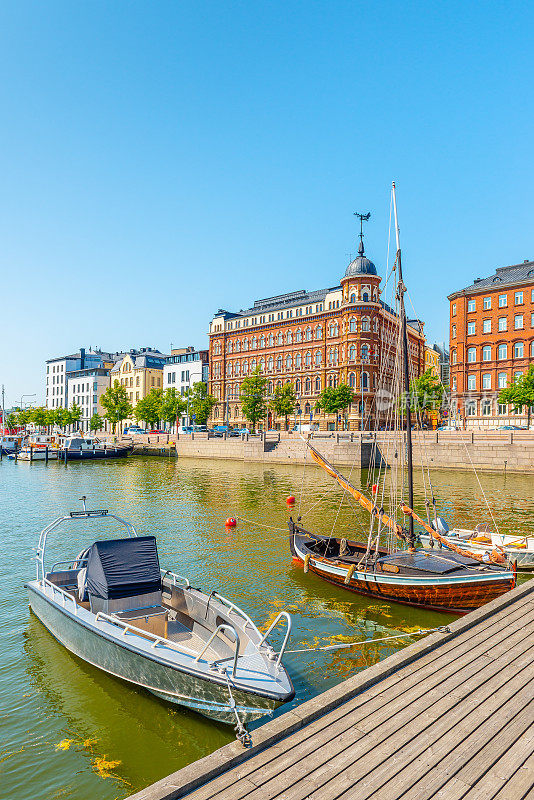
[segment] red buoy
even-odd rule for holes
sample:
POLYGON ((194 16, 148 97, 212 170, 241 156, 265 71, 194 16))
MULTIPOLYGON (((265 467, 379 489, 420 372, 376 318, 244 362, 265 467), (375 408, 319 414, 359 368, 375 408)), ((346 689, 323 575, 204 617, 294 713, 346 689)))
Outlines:
POLYGON ((231 528, 236 527, 237 523, 236 519, 232 517, 230 517, 226 520, 225 525, 227 528, 231 528))
POLYGON ((372 494, 376 494, 378 491, 378 484, 373 484, 372 487, 372 494))
POLYGON ((295 503, 295 497, 291 495, 287 497, 286 501, 288 505, 291 505, 295 503))

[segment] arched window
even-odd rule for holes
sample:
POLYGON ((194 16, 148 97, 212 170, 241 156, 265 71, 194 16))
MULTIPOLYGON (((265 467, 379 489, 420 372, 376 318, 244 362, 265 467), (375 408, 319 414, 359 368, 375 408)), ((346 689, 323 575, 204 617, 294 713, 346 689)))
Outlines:
POLYGON ((451 353, 451 362, 452 364, 456 364, 457 362, 457 352, 456 350, 452 350, 451 353))
POLYGON ((332 322, 329 326, 328 333, 329 337, 333 337, 334 335, 334 326, 332 322))
POLYGON ((265 346, 265 338, 263 334, 262 334, 260 338, 260 343, 259 341, 260 347, 260 348, 264 348, 265 346))
POLYGON ((507 357, 507 345, 505 344, 500 344, 498 347, 498 359, 501 360, 505 360, 507 357))
POLYGON ((286 339, 286 343, 288 344, 292 344, 292 342, 293 338, 292 333, 290 329, 287 333, 286 339))
POLYGON ((274 360, 273 356, 270 356, 268 359, 268 371, 271 372, 273 371, 274 365, 274 360))
POLYGON ((308 395, 310 394, 311 390, 311 380, 308 376, 305 381, 305 394, 308 395))
POLYGON ((362 361, 367 361, 369 358, 369 349, 367 345, 362 345, 361 350, 361 355, 362 361))
POLYGON ((366 331, 366 332, 370 331, 370 321, 369 317, 362 317, 361 325, 362 331, 366 331))
POLYGON ((284 338, 283 334, 281 331, 278 333, 277 340, 277 344, 279 345, 283 345, 284 341, 283 342, 284 338))
POLYGON ((365 302, 369 302, 369 292, 367 291, 363 291, 362 294, 362 301, 365 302))
POLYGON ((282 383, 279 379, 276 383, 276 387, 279 388, 283 387, 282 386, 282 383))
POLYGON ((321 358, 321 353, 319 350, 315 352, 315 365, 318 366, 321 364, 322 356, 321 358))
POLYGON ((378 332, 378 318, 379 317, 375 316, 373 322, 373 330, 374 332, 378 332))
POLYGON ((269 381, 268 386, 268 393, 270 396, 273 392, 273 385, 272 381, 269 381))
POLYGON ((240 373, 240 362, 236 362, 235 365, 235 374, 237 377, 240 373))
POLYGON ((308 415, 311 413, 311 407, 309 402, 307 402, 305 406, 305 414, 308 415))
POLYGON ((312 356, 310 351, 309 350, 306 354, 305 359, 305 363, 306 367, 310 367, 311 365, 312 356))
POLYGON ((482 349, 482 360, 485 361, 491 361, 491 346, 489 345, 485 345, 482 349))
POLYGON ((474 347, 470 347, 467 351, 467 361, 471 363, 476 362, 476 348, 474 347))
POLYGON ((321 325, 317 325, 315 329, 315 339, 318 340, 322 338, 322 327, 321 325))
POLYGON ((517 342, 515 343, 514 344, 514 358, 523 358, 524 354, 524 347, 523 342, 517 342))
POLYGON ((265 362, 264 358, 261 358, 259 362, 260 371, 263 372, 265 371, 265 362))
POLYGON ((308 326, 306 329, 305 335, 306 337, 306 341, 310 341, 312 338, 312 332, 311 327, 308 326))
POLYGON ((355 388, 356 386, 356 378, 355 373, 350 373, 349 376, 349 385, 351 388, 355 388))
POLYGON ((244 338, 242 347, 243 351, 248 351, 249 347, 248 339, 245 339, 244 338))
POLYGON ((235 348, 236 352, 240 352, 241 348, 241 345, 239 340, 236 340, 235 344, 235 348))
POLYGON ((227 343, 227 352, 230 353, 232 352, 232 343, 230 339, 227 343))
POLYGON ((320 377, 317 376, 315 379, 315 391, 316 393, 320 393, 321 389, 321 381, 320 377))
POLYGON ((286 358, 286 370, 291 370, 292 362, 292 360, 291 355, 287 355, 286 358))
POLYGON ((363 372, 362 379, 362 386, 364 390, 368 390, 369 386, 369 375, 367 372, 363 372))
POLYGON ((300 353, 297 353, 295 356, 295 368, 300 369, 301 367, 302 361, 302 357, 300 353))
POLYGON ((349 361, 354 361, 356 357, 356 347, 353 345, 352 344, 349 348, 349 361))
POLYGON ((531 357, 534 357, 534 339, 531 343, 530 349, 531 353, 531 357))
POLYGON ((301 380, 299 379, 296 380, 295 389, 296 393, 299 394, 301 393, 301 380))
POLYGON ((232 374, 232 364, 233 363, 229 362, 227 364, 227 376, 231 376, 232 374))
POLYGON ((252 339, 252 349, 257 349, 257 340, 256 336, 253 336, 252 339))
POLYGON ((276 365, 277 370, 280 371, 282 370, 283 360, 281 355, 278 355, 276 365))
POLYGON ((299 329, 298 328, 295 334, 295 342, 301 342, 302 340, 302 331, 299 329))
POLYGON ((353 292, 350 296, 350 303, 352 304, 356 303, 356 294, 354 293, 353 292))
POLYGON ((253 372, 255 371, 257 367, 257 363, 255 357, 251 362, 251 371, 253 372))
POLYGON ((270 333, 268 337, 268 346, 271 347, 274 345, 274 338, 272 333, 270 333))
POLYGON ((357 324, 356 319, 352 317, 349 324, 349 329, 351 333, 356 333, 357 331, 357 324))

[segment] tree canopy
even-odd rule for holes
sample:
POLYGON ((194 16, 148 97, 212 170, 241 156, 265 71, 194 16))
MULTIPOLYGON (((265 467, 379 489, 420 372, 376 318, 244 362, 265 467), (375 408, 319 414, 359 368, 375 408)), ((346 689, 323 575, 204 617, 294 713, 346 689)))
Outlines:
POLYGON ((258 367, 253 373, 248 376, 242 381, 240 397, 242 402, 242 410, 245 417, 251 424, 254 433, 258 421, 264 418, 267 412, 266 394, 267 384, 267 379, 263 377, 258 367))
POLYGON ((217 399, 208 393, 207 385, 203 382, 198 382, 193 384, 192 389, 188 392, 190 415, 195 417, 195 424, 201 425, 205 425, 213 407, 217 403, 217 399))
POLYGON ((102 395, 100 400, 101 404, 106 410, 106 417, 113 427, 114 433, 116 424, 127 418, 132 416, 133 410, 128 398, 125 388, 119 384, 118 380, 115 380, 113 386, 108 387, 102 395))
POLYGON ((167 423, 171 426, 175 424, 178 416, 182 414, 187 405, 187 404, 183 397, 177 392, 176 388, 168 388, 161 394, 160 398, 159 419, 167 423))
POLYGON ((162 389, 152 388, 145 397, 138 401, 134 409, 133 414, 138 421, 144 421, 148 427, 155 427, 161 419, 162 401, 162 389))
POLYGON ((291 383, 287 383, 280 387, 278 386, 274 389, 274 393, 269 405, 276 416, 283 416, 285 419, 285 424, 287 429, 287 417, 295 410, 296 398, 294 387, 291 383))
POLYGON ((515 411, 521 411, 523 406, 527 406, 527 423, 530 428, 531 412, 534 405, 534 365, 530 365, 526 373, 525 373, 499 392, 499 403, 504 404, 512 404, 515 411))
POLYGON ((103 419, 98 413, 94 413, 90 420, 89 427, 91 431, 101 430, 103 426, 103 419))
POLYGON ((435 410, 440 408, 443 400, 444 392, 444 388, 440 380, 430 368, 419 377, 410 382, 410 400, 412 410, 422 411, 435 410))
POLYGON ((352 388, 346 384, 343 383, 336 387, 326 387, 321 393, 317 402, 317 407, 328 414, 336 414, 336 429, 337 427, 337 416, 339 412, 347 408, 354 399, 354 392, 352 388))

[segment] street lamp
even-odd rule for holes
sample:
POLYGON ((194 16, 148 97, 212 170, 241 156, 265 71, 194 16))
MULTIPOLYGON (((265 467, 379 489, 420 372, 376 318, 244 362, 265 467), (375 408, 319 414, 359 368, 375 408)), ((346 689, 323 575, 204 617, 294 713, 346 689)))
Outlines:
POLYGON ((21 400, 20 404, 21 412, 23 409, 23 398, 28 397, 36 397, 36 393, 32 393, 34 394, 25 394, 21 395, 21 400))

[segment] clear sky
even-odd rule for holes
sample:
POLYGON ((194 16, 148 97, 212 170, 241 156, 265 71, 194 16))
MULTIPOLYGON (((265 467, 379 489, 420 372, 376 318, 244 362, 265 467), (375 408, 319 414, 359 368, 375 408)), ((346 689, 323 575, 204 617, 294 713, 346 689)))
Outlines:
POLYGON ((367 253, 384 275, 391 180, 397 181, 405 276, 416 308, 432 341, 447 338, 448 293, 501 266, 533 257, 533 164, 534 4, 514 2, 341 2, 157 0, 16 1, 0 6, 0 258, 2 277, 0 381, 5 383, 8 404, 33 391, 44 401, 44 359, 93 345, 111 350, 150 345, 167 352, 172 344, 206 347, 208 322, 219 307, 240 310, 258 298, 302 288, 313 289, 336 284, 357 244, 355 211, 372 211, 366 242, 367 253))

